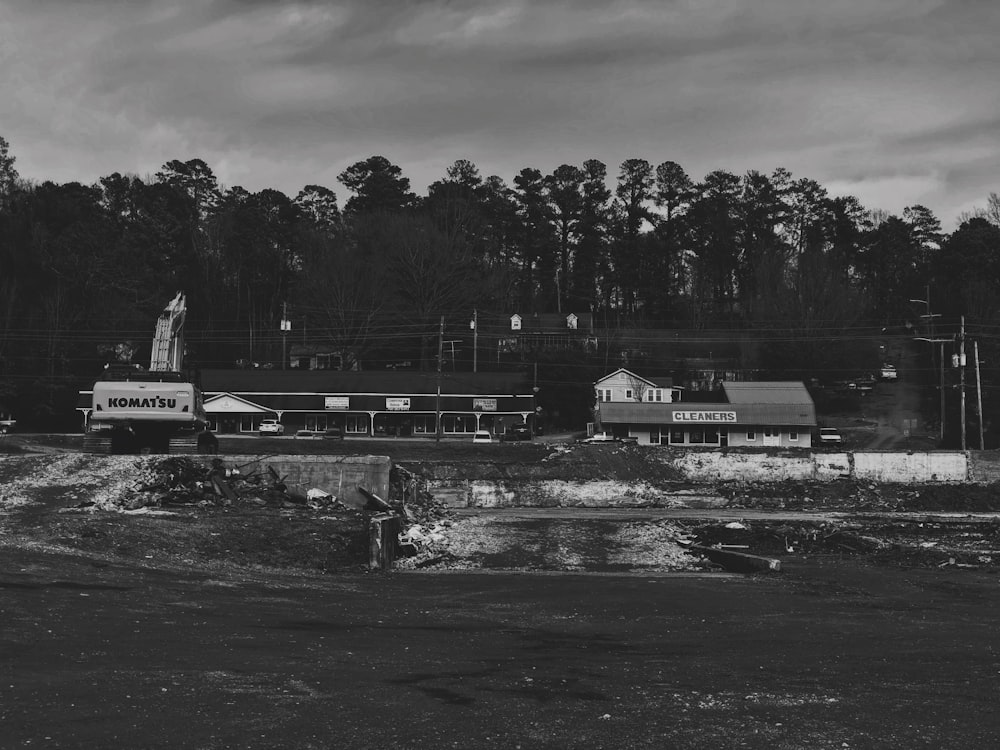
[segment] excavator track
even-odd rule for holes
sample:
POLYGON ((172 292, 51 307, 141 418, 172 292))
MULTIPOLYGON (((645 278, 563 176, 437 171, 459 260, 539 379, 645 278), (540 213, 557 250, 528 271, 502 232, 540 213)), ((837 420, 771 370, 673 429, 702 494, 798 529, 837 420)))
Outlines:
POLYGON ((83 452, 89 454, 108 455, 112 453, 112 439, 110 435, 105 435, 89 432, 84 435, 83 444, 83 452))
POLYGON ((199 452, 198 447, 198 436, 195 432, 194 434, 171 437, 169 440, 169 454, 174 455, 196 454, 199 452))

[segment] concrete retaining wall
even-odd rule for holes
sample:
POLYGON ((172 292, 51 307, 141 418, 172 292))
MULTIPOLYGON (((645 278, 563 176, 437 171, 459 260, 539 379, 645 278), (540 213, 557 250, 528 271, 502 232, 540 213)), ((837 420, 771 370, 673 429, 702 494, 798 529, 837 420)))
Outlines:
POLYGON ((815 474, 815 463, 812 454, 796 455, 777 455, 759 452, 746 453, 736 452, 721 452, 696 450, 675 454, 667 461, 693 481, 779 481, 812 479, 815 474))
POLYGON ((387 456, 230 456, 225 458, 227 466, 239 466, 242 473, 266 472, 268 466, 272 467, 288 486, 298 486, 304 489, 315 488, 326 491, 349 505, 362 507, 367 501, 357 489, 359 485, 384 499, 389 499, 389 481, 391 461, 387 456))
MULTIPOLYGON (((923 452, 791 453, 693 451, 663 453, 662 461, 677 470, 679 482, 687 482, 694 486, 678 489, 678 481, 655 483, 638 480, 597 479, 578 481, 547 479, 538 476, 504 477, 480 473, 478 477, 456 470, 442 472, 427 482, 427 489, 439 500, 454 507, 719 507, 726 501, 714 491, 711 484, 721 482, 831 481, 851 479, 875 482, 921 484, 975 482, 971 472, 969 455, 961 452, 923 452)), ((1000 460, 994 459, 990 468, 1000 474, 1000 460)))
POLYGON ((857 452, 852 455, 854 466, 852 476, 857 479, 895 483, 965 482, 970 478, 968 456, 961 452, 915 452, 911 453, 877 452, 871 453, 857 452))

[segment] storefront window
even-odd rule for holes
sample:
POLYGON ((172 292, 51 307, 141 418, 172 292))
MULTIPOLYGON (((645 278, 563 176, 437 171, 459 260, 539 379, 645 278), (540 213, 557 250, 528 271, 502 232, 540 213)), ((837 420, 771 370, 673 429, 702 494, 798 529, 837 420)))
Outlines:
POLYGON ((661 444, 661 432, 659 427, 655 427, 650 429, 650 439, 649 437, 650 444, 657 445, 661 444))
POLYGON ((431 415, 414 415, 413 420, 413 430, 414 434, 432 434, 436 432, 435 423, 435 417, 431 415))
POLYGON ((689 434, 689 439, 690 443, 695 444, 703 444, 705 441, 705 431, 701 428, 691 428, 689 434))
POLYGON ((345 432, 352 434, 367 434, 368 430, 368 419, 367 415, 350 414, 346 416, 345 425, 345 432))
POLYGON ((305 418, 305 429, 312 431, 324 431, 328 427, 326 414, 307 414, 305 418))
POLYGON ((239 428, 240 432, 251 432, 256 431, 259 425, 259 419, 256 415, 244 414, 240 416, 240 424, 239 428))
POLYGON ((442 417, 442 424, 444 433, 448 434, 463 433, 473 433, 475 430, 475 418, 471 415, 446 415, 442 417))
POLYGON ((685 434, 683 429, 671 429, 670 434, 670 444, 685 444, 685 434))

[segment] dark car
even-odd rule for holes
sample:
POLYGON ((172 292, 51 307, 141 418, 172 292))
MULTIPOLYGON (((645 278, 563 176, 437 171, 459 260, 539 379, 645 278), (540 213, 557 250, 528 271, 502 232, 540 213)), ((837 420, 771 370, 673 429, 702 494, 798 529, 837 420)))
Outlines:
POLYGON ((339 440, 344 440, 344 435, 343 430, 337 426, 333 426, 326 429, 323 434, 324 439, 339 440))
POLYGON ((524 441, 531 440, 531 432, 526 424, 519 424, 508 427, 501 437, 501 441, 524 441))

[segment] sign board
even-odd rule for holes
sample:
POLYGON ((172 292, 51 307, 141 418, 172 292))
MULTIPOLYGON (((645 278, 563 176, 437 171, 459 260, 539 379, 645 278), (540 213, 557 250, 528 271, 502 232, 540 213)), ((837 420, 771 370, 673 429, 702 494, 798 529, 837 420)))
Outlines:
POLYGON ((676 423, 735 423, 737 420, 737 415, 735 411, 716 411, 694 410, 689 410, 685 411, 674 411, 672 421, 676 423))
POLYGON ((473 409, 477 411, 488 411, 493 412, 497 411, 497 399, 493 398, 473 398, 473 409))
POLYGON ((324 397, 324 410, 344 410, 349 409, 349 397, 324 397))
POLYGON ((386 409, 392 411, 406 411, 410 409, 410 397, 386 397, 386 409))

